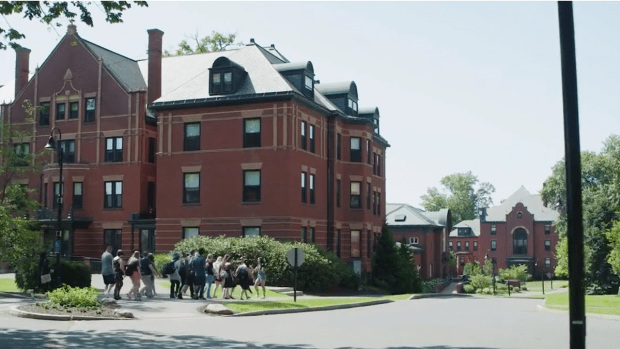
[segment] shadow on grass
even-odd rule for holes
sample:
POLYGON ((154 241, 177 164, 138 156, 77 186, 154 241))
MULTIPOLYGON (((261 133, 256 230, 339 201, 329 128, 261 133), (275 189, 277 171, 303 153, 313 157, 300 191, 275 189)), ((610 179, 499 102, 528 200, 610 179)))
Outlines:
MULTIPOLYGON (((305 344, 289 344, 285 345, 275 344, 258 344, 217 338, 206 336, 184 335, 165 335, 154 332, 140 331, 129 331, 119 330, 102 333, 93 331, 74 331, 70 332, 52 331, 16 330, 10 329, 0 331, 0 341, 3 349, 32 348, 140 348, 166 349, 178 347, 189 348, 236 348, 299 349, 312 348, 313 346, 305 344)), ((389 349, 457 349, 450 346, 402 347, 390 347, 389 349)), ((490 347, 467 347, 467 349, 495 349, 490 347)))

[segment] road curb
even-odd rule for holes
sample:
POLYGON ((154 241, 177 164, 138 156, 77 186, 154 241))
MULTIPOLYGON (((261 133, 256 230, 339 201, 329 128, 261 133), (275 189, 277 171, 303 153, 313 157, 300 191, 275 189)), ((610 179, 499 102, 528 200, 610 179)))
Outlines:
MULTIPOLYGON (((590 317, 591 318, 597 318, 601 319, 610 320, 620 321, 620 315, 596 314, 598 313, 586 313, 586 318, 590 317)), ((568 315, 568 307, 566 311, 557 309, 551 309, 539 304, 537 307, 538 310, 544 312, 554 313, 559 314, 564 314, 568 315)))
POLYGON ((384 304, 390 303, 395 301, 387 299, 380 300, 357 303, 343 304, 320 307, 303 308, 283 309, 278 309, 259 311, 242 313, 238 313, 230 315, 223 315, 229 317, 254 316, 263 315, 283 314, 294 313, 321 311, 332 310, 345 309, 368 306, 384 304))
POLYGON ((11 307, 9 313, 14 316, 18 317, 35 319, 44 320, 67 321, 80 320, 131 320, 130 318, 112 317, 98 317, 75 315, 59 315, 49 314, 35 313, 26 311, 19 309, 20 305, 11 307))

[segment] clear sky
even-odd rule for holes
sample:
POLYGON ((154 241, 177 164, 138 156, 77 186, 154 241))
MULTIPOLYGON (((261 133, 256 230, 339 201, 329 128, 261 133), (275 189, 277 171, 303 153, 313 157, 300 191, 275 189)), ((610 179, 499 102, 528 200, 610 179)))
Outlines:
MULTIPOLYGON (((263 46, 272 44, 291 61, 312 61, 317 78, 324 82, 354 80, 358 87, 360 106, 378 106, 381 114, 381 133, 391 144, 386 158, 387 202, 420 205, 420 196, 447 174, 471 171, 482 181, 491 182, 497 190, 493 197, 496 205, 523 185, 531 192, 538 192, 553 167, 564 155, 560 57, 557 2, 228 2, 149 2, 149 8, 133 8, 123 14, 124 24, 106 24, 98 8, 93 8, 95 28, 76 22, 81 37, 134 59, 146 59, 147 29, 156 28, 164 31, 164 48, 171 50, 188 34, 208 35, 213 31, 238 33, 240 41, 247 43, 253 38, 263 46)), ((600 151, 604 140, 611 134, 620 132, 620 3, 616 2, 574 2, 581 137, 582 150, 600 151)), ((28 35, 20 44, 31 49, 31 71, 44 60, 65 33, 66 27, 53 28, 15 16, 0 17, 3 28, 7 23, 28 35)), ((0 52, 0 86, 14 79, 14 51, 0 52)))

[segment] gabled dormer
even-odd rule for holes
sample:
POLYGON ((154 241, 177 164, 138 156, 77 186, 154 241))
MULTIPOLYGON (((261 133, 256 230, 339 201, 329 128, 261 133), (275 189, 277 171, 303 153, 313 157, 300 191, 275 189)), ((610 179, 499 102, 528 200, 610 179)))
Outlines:
POLYGON ((278 64, 274 64, 274 68, 296 88, 300 91, 307 97, 314 100, 314 78, 315 76, 312 63, 308 61, 306 62, 286 63, 278 64))
POLYGON ((226 57, 219 57, 214 62, 211 68, 209 68, 210 72, 209 77, 209 95, 215 95, 232 94, 236 92, 243 82, 247 74, 244 68, 238 64, 237 64, 226 57))
POLYGON ((374 126, 374 132, 375 134, 379 134, 379 117, 380 119, 379 109, 376 107, 365 107, 359 109, 358 116, 361 117, 371 120, 374 126))
POLYGON ((318 84, 314 87, 324 95, 336 106, 347 115, 354 116, 358 116, 358 97, 357 88, 354 81, 349 81, 346 82, 318 84))

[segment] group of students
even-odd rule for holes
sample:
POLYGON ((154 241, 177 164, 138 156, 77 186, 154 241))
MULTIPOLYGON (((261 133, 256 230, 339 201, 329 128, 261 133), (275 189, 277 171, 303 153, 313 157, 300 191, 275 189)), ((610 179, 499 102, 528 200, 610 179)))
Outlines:
POLYGON ((121 300, 120 291, 123 286, 123 281, 126 276, 131 280, 132 286, 127 295, 127 299, 141 300, 142 295, 151 298, 156 295, 155 286, 155 276, 160 274, 154 269, 154 257, 152 253, 145 253, 142 257, 139 251, 134 251, 126 264, 123 259, 123 251, 119 249, 116 253, 116 257, 112 257, 112 247, 108 246, 101 259, 102 263, 102 274, 105 286, 103 293, 103 297, 108 297, 112 289, 114 289, 114 300, 121 300), (141 282, 145 285, 140 290, 141 282))
MULTIPOLYGON (((233 268, 233 261, 229 255, 221 256, 214 261, 211 254, 204 257, 205 252, 202 248, 197 251, 193 250, 183 259, 178 252, 173 253, 173 257, 167 267, 171 283, 170 292, 170 298, 183 299, 183 295, 189 288, 191 299, 208 299, 215 298, 218 288, 222 289, 222 299, 231 299, 234 288, 238 285, 242 288, 240 299, 249 299, 250 285, 254 284, 258 297, 260 294, 258 286, 262 286, 263 298, 265 298, 265 290, 266 276, 261 258, 258 258, 256 266, 250 265, 246 259, 241 259, 236 269, 233 268), (216 284, 212 297, 211 290, 212 284, 216 284)), ((115 301, 121 299, 120 293, 124 278, 129 276, 132 286, 127 295, 127 299, 141 300, 142 295, 151 298, 156 295, 155 286, 155 276, 162 276, 154 268, 154 257, 152 253, 146 253, 141 257, 140 252, 136 250, 132 254, 126 264, 123 259, 123 250, 118 250, 115 257, 112 256, 112 247, 108 246, 102 256, 102 274, 105 286, 103 296, 108 298, 113 288, 115 301), (141 281, 145 286, 140 289, 141 281)))
POLYGON ((251 293, 250 285, 254 284, 257 294, 260 295, 259 286, 262 286, 263 298, 265 298, 265 290, 266 276, 261 258, 258 258, 255 268, 244 258, 238 261, 238 266, 234 270, 231 256, 227 255, 218 257, 215 261, 212 254, 204 256, 205 252, 203 248, 193 250, 184 258, 177 252, 173 253, 173 257, 170 263, 170 298, 183 299, 183 295, 189 288, 191 299, 207 299, 216 298, 217 289, 222 289, 222 299, 231 299, 234 288, 238 285, 242 288, 240 299, 250 299, 248 292, 251 293), (214 283, 216 287, 211 295, 211 289, 214 283))

